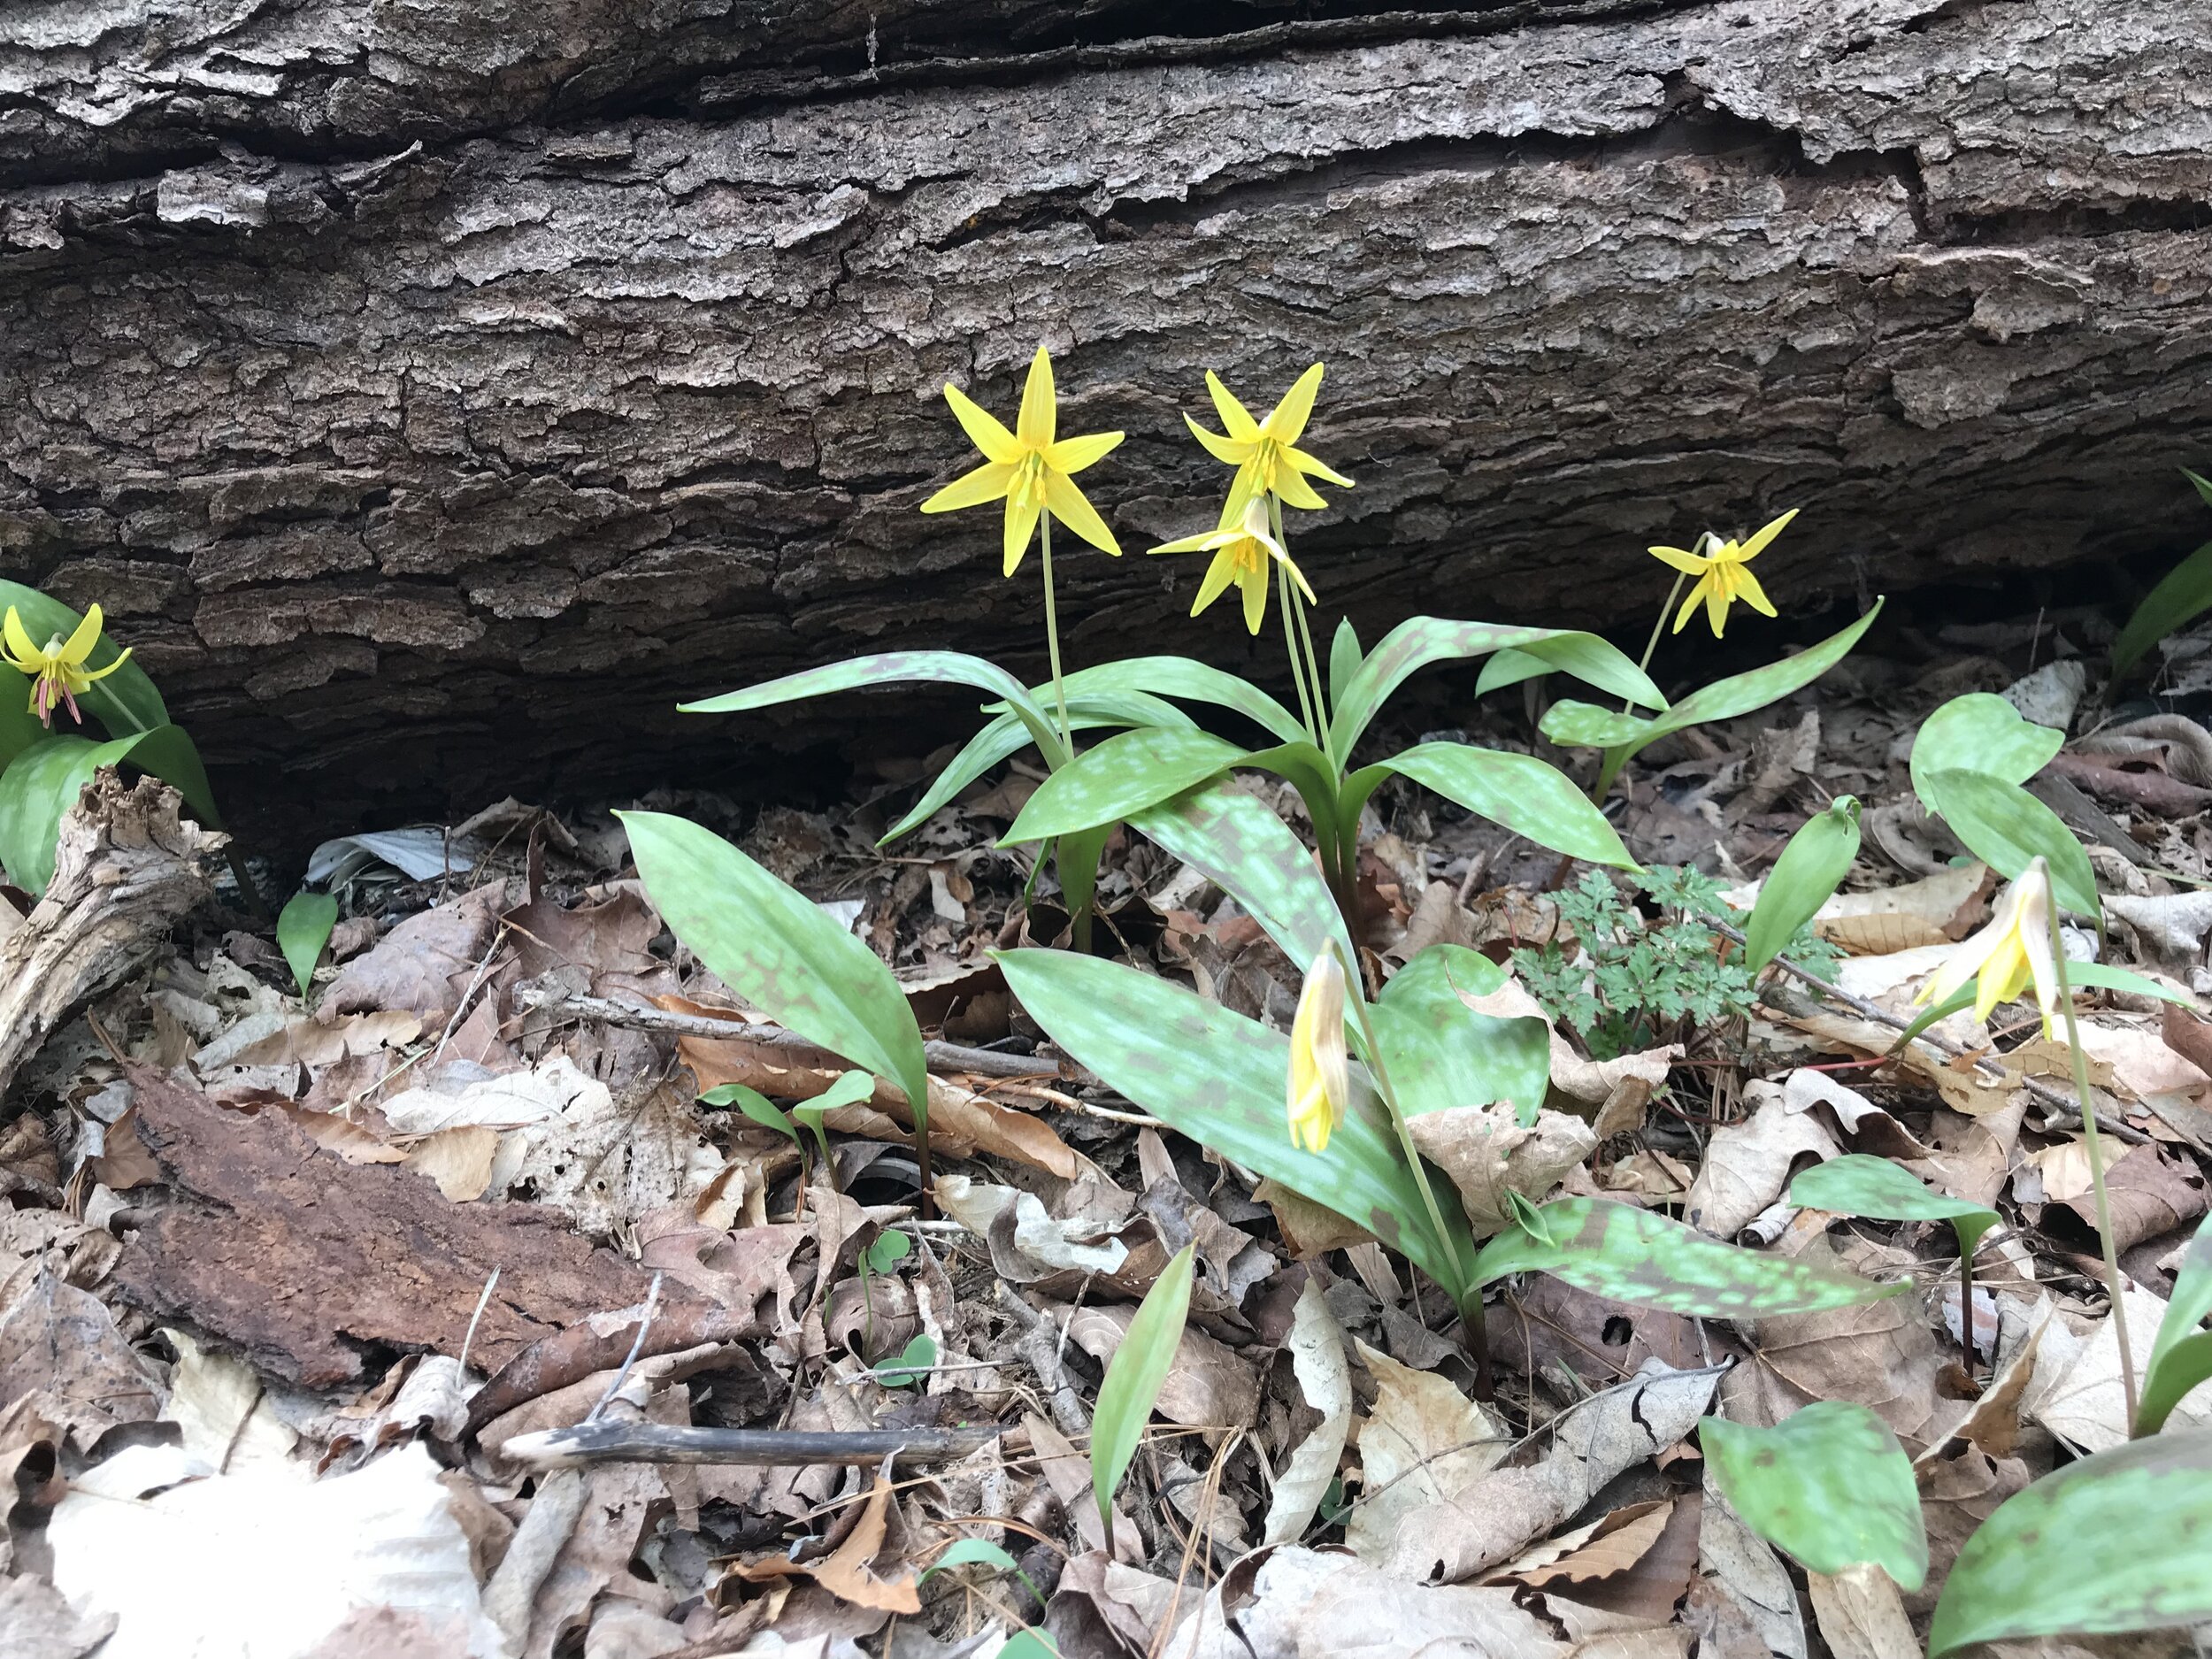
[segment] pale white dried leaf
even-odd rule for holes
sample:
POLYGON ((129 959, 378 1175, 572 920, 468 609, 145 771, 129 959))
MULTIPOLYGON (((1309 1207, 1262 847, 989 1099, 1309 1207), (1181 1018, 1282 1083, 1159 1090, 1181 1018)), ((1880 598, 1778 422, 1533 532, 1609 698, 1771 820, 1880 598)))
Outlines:
POLYGON ((1322 1421, 1292 1450, 1283 1470, 1277 1475, 1263 1534, 1263 1544, 1280 1544, 1296 1540, 1310 1522, 1336 1473, 1348 1437, 1353 1398, 1344 1333, 1329 1309, 1317 1279, 1309 1276, 1294 1310, 1293 1326, 1287 1343, 1295 1376, 1307 1403, 1322 1415, 1322 1421))

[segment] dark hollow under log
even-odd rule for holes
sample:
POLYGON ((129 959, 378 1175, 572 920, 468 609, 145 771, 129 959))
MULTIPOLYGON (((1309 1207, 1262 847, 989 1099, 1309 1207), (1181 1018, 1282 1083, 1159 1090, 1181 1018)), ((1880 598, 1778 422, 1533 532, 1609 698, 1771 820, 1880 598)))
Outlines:
POLYGON ((1760 570, 1796 612, 1901 588, 2190 546, 2201 508, 2180 480, 2212 413, 2212 134, 2197 92, 2212 76, 2212 0, 2085 10, 2065 0, 1822 0, 1370 10, 1225 4, 1165 9, 977 0, 945 4, 215 5, 61 0, 0 15, 0 571, 107 607, 234 792, 310 787, 332 798, 641 782, 913 702, 817 709, 796 722, 682 720, 673 701, 889 644, 957 644, 1041 670, 1034 566, 1002 583, 993 514, 923 518, 915 505, 970 457, 936 390, 949 379, 1008 414, 1035 344, 1055 350, 1068 430, 1125 428, 1129 442, 1083 479, 1131 554, 1062 562, 1072 658, 1168 648, 1238 664, 1252 648, 1225 614, 1186 621, 1200 563, 1143 558, 1145 545, 1208 525, 1224 478, 1181 430, 1208 366, 1262 403, 1316 357, 1331 367, 1310 443, 1358 482, 1297 532, 1317 586, 1370 629, 1409 611, 1636 627, 1665 588, 1643 545, 1805 510, 1760 570))

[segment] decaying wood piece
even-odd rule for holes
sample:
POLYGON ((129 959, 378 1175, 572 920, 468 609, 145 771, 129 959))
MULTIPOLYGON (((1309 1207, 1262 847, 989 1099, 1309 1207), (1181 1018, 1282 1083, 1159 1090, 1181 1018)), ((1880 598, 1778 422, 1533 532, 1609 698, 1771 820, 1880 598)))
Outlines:
POLYGON ((534 1468, 549 1469, 622 1462, 713 1465, 788 1466, 829 1463, 875 1466, 887 1455, 902 1461, 942 1461, 964 1457, 1000 1437, 995 1426, 819 1432, 677 1426, 641 1421, 604 1420, 512 1437, 503 1443, 502 1456, 534 1468))
POLYGON ((149 776, 128 787, 112 770, 103 770, 60 823, 55 873, 43 899, 0 941, 0 1093, 51 1033, 94 999, 145 968, 164 950, 176 925, 211 895, 211 864, 224 838, 181 820, 177 792, 149 776))
MULTIPOLYGON (((280 1115, 233 1113, 146 1067, 129 1068, 139 1135, 166 1179, 167 1202, 147 1202, 113 1274, 122 1298, 165 1320, 181 1320, 227 1342, 263 1370, 314 1388, 358 1383, 373 1356, 424 1351, 457 1355, 492 1269, 502 1272, 476 1332, 472 1358, 498 1367, 546 1337, 611 1323, 626 1345, 637 1316, 606 1317, 643 1302, 649 1274, 577 1234, 564 1213, 526 1203, 449 1203, 430 1180, 395 1164, 349 1165, 319 1148, 280 1115)), ((680 1286, 664 1286, 660 1318, 667 1328, 708 1328, 731 1335, 749 1325, 680 1286)))
MULTIPOLYGON (((1209 366, 1263 402, 1317 357, 1331 371, 1310 444, 1358 481, 1298 529, 1301 564, 1368 634, 1408 611, 1577 623, 1648 617, 1666 583, 1644 546, 1805 510, 1760 570, 1795 615, 1924 581, 2194 545, 2202 507, 2175 472, 2212 411, 2212 159, 2196 92, 2212 75, 2203 0, 2085 9, 2071 0, 1712 0, 1365 12, 1226 33, 1245 8, 1202 11, 1159 37, 1157 7, 1013 0, 831 4, 224 7, 115 0, 96 8, 39 4, 0 16, 0 569, 106 605, 219 766, 272 757, 326 762, 326 787, 543 785, 550 775, 665 779, 671 757, 850 729, 852 704, 719 721, 676 716, 673 702, 868 649, 954 642, 1039 667, 1035 580, 999 580, 996 518, 914 511, 971 454, 935 390, 952 379, 1006 414, 1039 340, 1059 355, 1064 428, 1132 434, 1084 483, 1130 549, 1210 524, 1224 480, 1180 428, 1209 366)), ((1185 618, 1200 563, 1076 552, 1060 568, 1074 663, 1132 647, 1273 663, 1269 640, 1185 618)), ((951 697, 889 702, 886 748, 955 736, 951 697)), ((241 796, 299 775, 236 769, 241 796)))

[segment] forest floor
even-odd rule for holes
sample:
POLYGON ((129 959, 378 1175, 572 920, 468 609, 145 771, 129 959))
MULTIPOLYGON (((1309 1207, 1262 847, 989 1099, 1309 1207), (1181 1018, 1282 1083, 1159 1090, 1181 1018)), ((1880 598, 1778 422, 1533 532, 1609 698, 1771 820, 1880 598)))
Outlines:
MULTIPOLYGON (((1038 780, 1017 762, 882 850, 924 768, 890 768, 833 810, 747 810, 695 794, 646 802, 704 820, 837 915, 892 964, 931 1039, 937 1216, 925 1219, 905 1127, 873 1102, 829 1112, 834 1183, 781 1131, 701 1095, 741 1084, 787 1102, 821 1095, 846 1067, 767 1026, 670 940, 608 815, 497 803, 465 824, 326 849, 344 913, 310 998, 232 887, 176 910, 118 910, 112 925, 159 935, 157 961, 22 1046, 0 1143, 0 1460, 16 1499, 0 1534, 0 1653, 186 1654, 984 1655, 1034 1624, 1069 1658, 1444 1651, 1626 1658, 1895 1654, 1717 1500, 1690 1430, 1704 1410, 1767 1424, 1814 1400, 1871 1407, 1915 1460, 1932 1563, 1903 1609, 1921 1630, 1962 1540, 2006 1497, 2065 1460, 2125 1441, 2119 1361, 2081 1132, 2064 1107, 2065 1060, 2018 1004, 1936 1027, 1949 1051, 1891 1046, 1943 950, 1986 920, 1997 883, 1916 806, 1904 761, 1917 721, 1953 695, 1990 690, 2070 735, 2033 787, 2089 845, 2109 925, 2073 942, 2200 998, 2212 991, 2212 629, 2168 641, 2156 700, 2105 701, 2101 617, 2067 611, 1912 636, 1910 651, 1854 657, 1793 700, 1647 749, 1611 803, 1626 846, 1646 865, 1694 866, 1741 904, 1793 832, 1840 793, 1865 803, 1861 857, 1823 923, 1836 995, 1779 973, 1700 1016, 1610 1000, 1557 1025, 1551 1103, 1590 1121, 1595 1148, 1558 1173, 1559 1189, 1669 1210, 1712 1235, 1916 1285, 1909 1296, 1750 1325, 1627 1307, 1540 1276, 1507 1284, 1487 1314, 1497 1397, 1479 1404, 1465 1330, 1401 1257, 1329 1228, 1060 1057, 1014 1003, 988 950, 1062 935, 1049 879, 1025 902, 1030 853, 993 845, 1038 780), (1093 1503, 1086 1448, 1099 1379, 1151 1281, 1186 1243, 1199 1263, 1189 1326, 1108 1532, 1093 1503), (911 1432, 925 1455, 749 1466, 617 1461, 550 1473, 518 1438, 587 1419, 613 1425, 911 1432), (1896 1160, 1944 1194, 1999 1210, 1964 1321, 1949 1225, 1846 1220, 1784 1201, 1795 1171, 1855 1150, 1896 1160), (1455 1525, 1495 1527, 1501 1473, 1555 1476, 1509 1548, 1457 1574, 1455 1525), (1312 1437, 1343 1448, 1312 1523, 1271 1539, 1272 1493, 1312 1437)), ((1512 963, 1538 988, 1600 930, 1663 932, 1681 918, 1439 801, 1394 784, 1377 795, 1361 866, 1371 981, 1439 941, 1512 963)), ((2173 1005, 2100 993, 2082 1003, 2098 1101, 2119 1142, 2108 1174, 2138 1363, 2207 1200, 2212 1158, 2212 1024, 2173 1005)), ((1287 1028, 1300 975, 1208 881, 1125 830, 1107 848, 1097 946, 1257 1019, 1287 1028)), ((151 782, 92 791, 85 902, 134 890, 130 858, 213 865, 151 782)), ((1517 689, 1446 714, 1474 741, 1527 746, 1517 689)), ((2202 1390, 2177 1417, 2212 1425, 2202 1390)))

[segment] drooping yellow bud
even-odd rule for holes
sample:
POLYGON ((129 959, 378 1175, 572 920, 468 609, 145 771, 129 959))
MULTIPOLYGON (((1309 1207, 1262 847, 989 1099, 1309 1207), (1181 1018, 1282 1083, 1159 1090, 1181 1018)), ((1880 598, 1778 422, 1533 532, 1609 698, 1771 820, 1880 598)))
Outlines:
POLYGON ((2051 946, 2052 892, 2047 862, 2039 856, 2001 896, 1990 924, 1956 946, 1924 986, 1917 1000, 1924 1002, 1947 1000, 1970 979, 1978 979, 1975 1017, 1983 1021, 1999 1003, 2015 999, 2032 984, 2046 1036, 2052 1035, 2058 1008, 2058 980, 2051 946))
POLYGON ((1290 1137, 1295 1146, 1317 1153, 1325 1151, 1331 1134, 1341 1118, 1350 1093, 1349 1069, 1345 1034, 1346 977, 1334 949, 1327 949, 1316 957, 1305 978, 1292 1030, 1287 1091, 1287 1115, 1290 1137))

